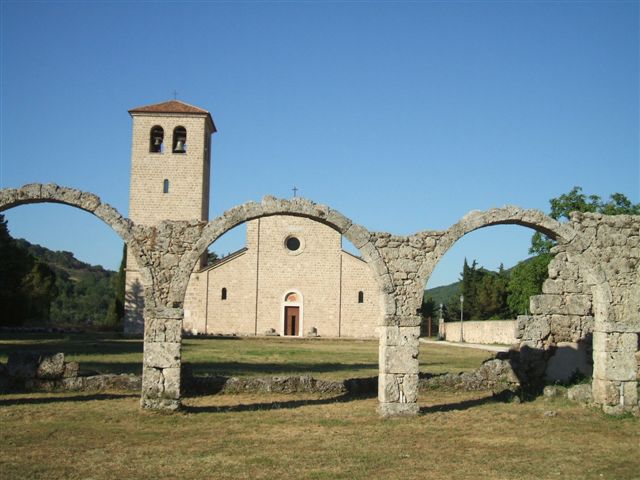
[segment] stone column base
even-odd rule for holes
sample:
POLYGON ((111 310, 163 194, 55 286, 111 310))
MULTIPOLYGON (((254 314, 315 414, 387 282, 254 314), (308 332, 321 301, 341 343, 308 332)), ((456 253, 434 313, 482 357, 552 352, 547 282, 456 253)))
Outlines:
POLYGON ((419 412, 419 407, 417 403, 395 403, 397 402, 390 403, 384 402, 380 402, 378 406, 378 412, 380 416, 385 418, 399 416, 416 416, 419 412))
POLYGON ((172 412, 180 409, 182 403, 177 399, 161 398, 141 397, 140 404, 141 408, 146 409, 162 411, 172 412))

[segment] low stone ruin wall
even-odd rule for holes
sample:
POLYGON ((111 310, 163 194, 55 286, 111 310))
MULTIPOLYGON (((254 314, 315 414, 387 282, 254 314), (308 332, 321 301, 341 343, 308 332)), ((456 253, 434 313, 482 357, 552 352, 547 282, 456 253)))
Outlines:
POLYGON ((66 362, 64 353, 46 354, 41 354, 30 352, 16 352, 10 354, 6 365, 0 364, 0 392, 19 391, 101 391, 112 390, 141 391, 141 376, 125 374, 98 374, 81 372, 77 362, 66 362))
MULTIPOLYGON (((468 343, 485 344, 496 344, 511 345, 518 342, 516 338, 516 320, 487 320, 485 321, 464 321, 462 325, 463 335, 463 340, 468 343)), ((443 326, 444 339, 451 342, 460 342, 461 336, 461 322, 445 322, 443 326)))

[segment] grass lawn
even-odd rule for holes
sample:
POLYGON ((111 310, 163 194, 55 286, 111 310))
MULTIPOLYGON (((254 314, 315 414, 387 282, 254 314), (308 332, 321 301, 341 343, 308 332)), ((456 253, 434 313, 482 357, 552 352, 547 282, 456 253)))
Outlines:
POLYGON ((139 411, 137 395, 19 394, 0 396, 0 477, 4 479, 170 479, 484 479, 640 479, 640 420, 630 417, 616 418, 561 400, 540 399, 522 404, 491 402, 484 392, 465 393, 431 390, 421 395, 422 414, 412 418, 380 419, 375 412, 377 400, 339 397, 325 398, 306 395, 220 395, 186 399, 186 412, 169 415, 139 411))
MULTIPOLYGON (((209 339, 197 338, 188 338, 183 341, 183 361, 191 363, 195 374, 215 374, 227 376, 310 375, 318 378, 341 380, 339 379, 378 375, 378 342, 373 340, 288 339, 276 338, 222 337, 209 339)), ((122 338, 113 334, 71 334, 63 335, 41 334, 4 334, 0 338, 0 362, 6 362, 8 354, 15 350, 25 350, 49 352, 64 352, 68 361, 78 361, 83 369, 94 370, 103 373, 141 373, 142 351, 143 347, 141 339, 122 338)), ((494 354, 485 351, 421 344, 420 361, 422 372, 437 373, 468 371, 476 368, 494 354)))
MULTIPOLYGON (((171 415, 139 410, 139 395, 121 392, 97 393, 37 393, 0 395, 0 479, 171 479, 476 479, 640 479, 640 419, 631 417, 614 418, 560 399, 540 399, 522 404, 495 402, 488 392, 459 392, 431 388, 420 393, 421 415, 411 418, 379 419, 376 398, 337 396, 266 394, 211 395, 184 399, 185 410, 171 415)), ((342 378, 377 374, 377 341, 262 339, 237 339, 186 339, 183 357, 193 363, 197 372, 233 375, 311 374, 323 378, 342 378)), ((140 372, 142 341, 95 334, 91 335, 17 335, 0 337, 0 362, 14 349, 62 351, 85 367, 105 372, 140 372)), ((490 352, 436 345, 421 345, 421 371, 433 373, 470 370, 491 356, 490 352)))

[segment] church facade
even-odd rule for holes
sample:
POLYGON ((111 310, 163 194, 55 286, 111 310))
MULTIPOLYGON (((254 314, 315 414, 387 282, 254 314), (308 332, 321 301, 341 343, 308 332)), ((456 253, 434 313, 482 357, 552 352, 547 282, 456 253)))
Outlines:
MULTIPOLYGON (((190 278, 184 304, 184 331, 195 334, 268 335, 300 337, 312 336, 365 338, 374 337, 380 311, 379 289, 367 263, 342 249, 342 235, 326 225, 304 218, 292 216, 273 216, 247 222, 246 247, 208 265, 202 260, 190 278)), ((130 218, 138 224, 157 225, 163 220, 208 220, 209 202, 211 136, 216 130, 210 114, 205 110, 175 100, 129 110, 133 120, 133 135, 130 203, 130 218)), ((127 262, 127 290, 125 298, 125 333, 140 333, 143 329, 142 311, 144 302, 135 261, 127 262)))

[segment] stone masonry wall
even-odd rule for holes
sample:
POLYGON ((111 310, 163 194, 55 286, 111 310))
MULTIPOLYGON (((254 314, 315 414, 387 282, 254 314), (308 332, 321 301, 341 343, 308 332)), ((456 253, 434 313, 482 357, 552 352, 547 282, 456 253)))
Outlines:
POLYGON ((521 316, 518 320, 518 331, 522 346, 546 351, 546 374, 549 379, 550 370, 563 373, 559 379, 567 380, 574 369, 590 376, 593 358, 602 357, 595 362, 594 379, 594 392, 603 403, 614 410, 621 406, 638 404, 637 389, 638 366, 634 356, 638 349, 638 334, 640 319, 640 280, 639 276, 640 256, 640 219, 636 216, 604 216, 600 214, 575 213, 568 224, 581 234, 588 246, 586 250, 598 259, 611 289, 611 297, 606 305, 607 318, 598 326, 593 318, 601 300, 594 299, 590 285, 570 249, 570 245, 558 245, 552 250, 556 254, 549 266, 549 278, 543 283, 543 294, 530 298, 531 317, 521 316))

